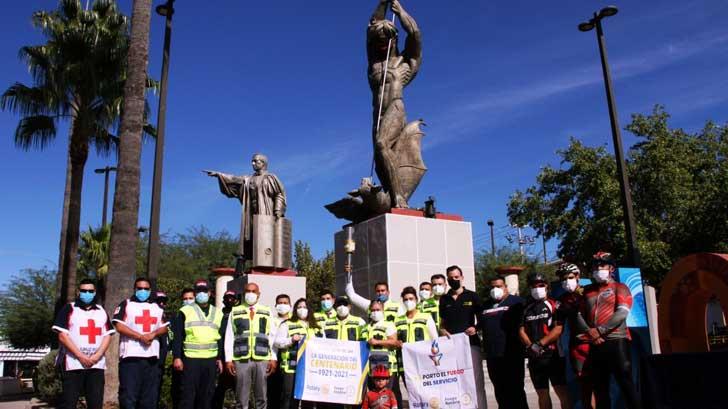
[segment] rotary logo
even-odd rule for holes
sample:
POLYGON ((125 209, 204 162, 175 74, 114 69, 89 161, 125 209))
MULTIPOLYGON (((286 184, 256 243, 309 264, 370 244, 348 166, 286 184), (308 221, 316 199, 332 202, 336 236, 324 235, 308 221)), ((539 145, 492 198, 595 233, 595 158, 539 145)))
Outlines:
POLYGON ((441 407, 440 403, 440 399, 437 397, 431 397, 428 402, 431 409, 438 409, 441 407))
POLYGON ((461 398, 461 403, 466 406, 472 404, 472 398, 469 394, 465 393, 464 393, 461 398))
POLYGON ((431 345, 431 353, 429 357, 433 362, 435 366, 439 366, 443 355, 440 351, 438 341, 434 339, 431 345))
POLYGON ((327 396, 330 392, 330 389, 328 385, 322 385, 321 388, 321 393, 323 396, 327 396))

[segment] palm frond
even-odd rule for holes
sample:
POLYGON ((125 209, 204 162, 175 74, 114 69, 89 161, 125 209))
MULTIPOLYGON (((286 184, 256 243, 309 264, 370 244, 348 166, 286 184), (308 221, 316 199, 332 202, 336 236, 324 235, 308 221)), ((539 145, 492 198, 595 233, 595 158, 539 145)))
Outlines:
POLYGON ((25 117, 20 120, 15 133, 15 145, 24 150, 29 150, 32 148, 43 150, 55 138, 56 134, 55 118, 47 115, 34 115, 25 117))

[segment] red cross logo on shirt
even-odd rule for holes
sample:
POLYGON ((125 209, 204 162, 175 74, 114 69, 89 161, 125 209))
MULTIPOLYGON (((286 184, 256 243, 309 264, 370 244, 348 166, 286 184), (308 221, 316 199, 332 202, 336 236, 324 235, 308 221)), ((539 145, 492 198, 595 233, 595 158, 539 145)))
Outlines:
POLYGON ((102 335, 101 327, 96 327, 93 319, 87 319, 87 327, 80 327, 80 336, 88 336, 88 344, 96 344, 96 337, 102 335))
POLYGON ((157 317, 150 317, 150 309, 144 309, 142 315, 135 317, 135 324, 139 324, 142 325, 142 332, 147 333, 151 331, 151 325, 157 323, 157 317))

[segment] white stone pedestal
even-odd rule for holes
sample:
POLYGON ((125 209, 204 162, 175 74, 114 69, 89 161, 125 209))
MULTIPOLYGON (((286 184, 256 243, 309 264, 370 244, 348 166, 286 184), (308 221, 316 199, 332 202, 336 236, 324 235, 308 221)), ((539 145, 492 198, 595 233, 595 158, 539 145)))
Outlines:
POLYGON ((271 308, 275 307, 275 300, 278 294, 286 294, 291 298, 291 305, 300 298, 306 298, 306 278, 297 276, 288 276, 272 274, 247 274, 229 282, 227 288, 241 294, 245 286, 248 282, 256 283, 259 287, 261 292, 259 302, 271 308))
MULTIPOLYGON (((471 222, 437 219, 395 214, 384 214, 355 225, 354 239, 356 243, 356 249, 353 256, 353 284, 357 293, 369 299, 373 299, 373 285, 379 281, 388 282, 392 299, 399 301, 401 290, 408 285, 418 289, 420 282, 430 281, 431 274, 445 274, 446 267, 457 264, 464 274, 465 286, 470 290, 475 290, 475 275, 472 231, 471 222)), ((346 274, 344 270, 346 255, 344 248, 346 233, 342 230, 335 234, 336 293, 340 295, 345 294, 346 274)))

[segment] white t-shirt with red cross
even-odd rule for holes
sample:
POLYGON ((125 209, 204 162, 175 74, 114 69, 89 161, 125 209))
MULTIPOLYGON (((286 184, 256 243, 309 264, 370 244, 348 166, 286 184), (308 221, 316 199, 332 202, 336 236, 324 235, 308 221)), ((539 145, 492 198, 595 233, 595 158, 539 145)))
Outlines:
MULTIPOLYGON (((123 301, 114 312, 113 323, 120 322, 124 324, 129 328, 139 333, 144 334, 150 333, 170 324, 164 320, 164 310, 155 303, 149 302, 139 302, 133 297, 123 301)), ((159 340, 155 338, 151 344, 147 345, 140 341, 132 339, 124 335, 121 335, 120 342, 120 359, 132 357, 143 358, 159 358, 159 340)))
MULTIPOLYGON (((94 304, 86 308, 81 308, 79 302, 74 302, 65 305, 58 314, 52 330, 69 334, 72 343, 77 346, 80 351, 88 356, 93 355, 100 347, 104 338, 114 333, 107 313, 101 306, 94 304)), ((67 371, 86 369, 74 355, 67 351, 64 355, 64 366, 67 371)), ((102 357, 91 369, 106 369, 105 357, 102 357)))

